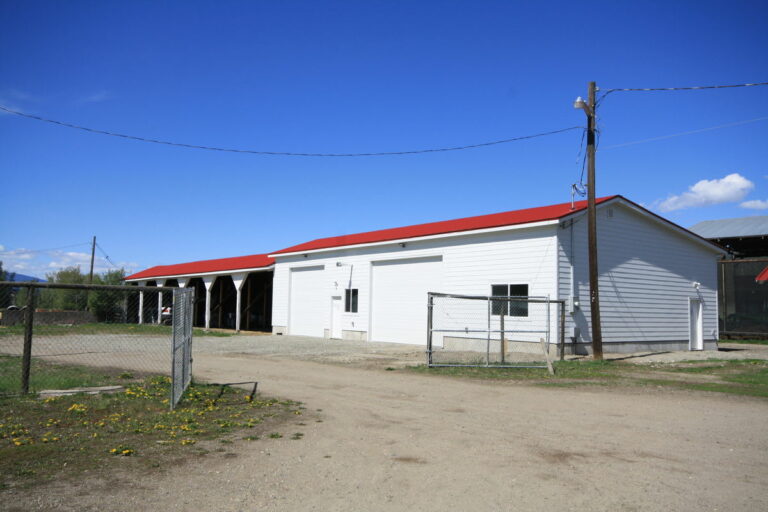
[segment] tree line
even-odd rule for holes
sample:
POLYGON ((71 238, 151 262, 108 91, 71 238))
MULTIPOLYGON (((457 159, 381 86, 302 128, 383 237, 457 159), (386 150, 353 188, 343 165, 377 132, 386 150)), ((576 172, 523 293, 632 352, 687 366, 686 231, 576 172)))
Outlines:
MULTIPOLYGON (((89 311, 94 314, 98 321, 116 321, 125 315, 125 306, 126 294, 114 291, 101 290, 38 289, 35 304, 36 309, 60 311, 89 311)), ((89 275, 82 272, 79 266, 71 266, 46 274, 46 281, 50 283, 65 284, 89 284, 89 275)), ((0 308, 6 308, 12 305, 22 307, 26 305, 29 289, 22 287, 15 287, 10 293, 4 289, 0 295, 0 308)), ((121 285, 126 274, 123 268, 93 274, 93 285, 121 285)), ((0 261, 0 280, 13 280, 13 274, 3 270, 0 261)))

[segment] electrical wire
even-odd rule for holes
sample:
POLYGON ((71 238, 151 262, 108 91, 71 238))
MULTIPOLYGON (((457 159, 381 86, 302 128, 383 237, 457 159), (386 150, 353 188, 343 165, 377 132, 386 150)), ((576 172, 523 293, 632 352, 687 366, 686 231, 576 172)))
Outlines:
POLYGON ((97 243, 96 242, 96 246, 102 254, 107 262, 111 264, 114 268, 119 269, 120 267, 113 262, 101 246, 97 243))
POLYGON ((7 251, 0 251, 0 255, 11 255, 23 253, 23 254, 32 253, 46 252, 60 250, 70 248, 78 247, 86 245, 90 245, 90 242, 83 242, 85 243, 74 244, 65 246, 43 249, 38 249, 34 250, 28 249, 19 249, 7 251))
POLYGON ((0 105, 0 110, 19 116, 35 120, 93 133, 117 137, 144 142, 180 147, 213 151, 278 156, 323 157, 360 157, 404 155, 456 151, 484 147, 557 134, 576 129, 583 129, 583 126, 574 126, 557 130, 481 143, 450 147, 403 151, 356 153, 310 153, 265 151, 207 146, 182 143, 155 139, 112 132, 82 126, 42 117, 14 110, 0 105))
POLYGON ((667 139, 681 136, 694 134, 714 130, 730 127, 742 125, 750 123, 768 120, 768 116, 746 120, 705 128, 661 136, 644 139, 623 143, 613 145, 602 148, 602 151, 633 145, 667 139))
POLYGON ((710 89, 736 88, 745 87, 763 86, 768 85, 768 82, 760 82, 756 83, 733 84, 723 85, 692 86, 684 87, 651 88, 614 88, 602 90, 598 89, 603 93, 597 103, 598 104, 604 100, 606 96, 614 92, 648 92, 671 91, 701 90, 710 89))
POLYGON ((586 154, 584 144, 587 130, 585 129, 582 133, 581 142, 580 140, 579 150, 577 153, 575 161, 577 167, 581 159, 581 170, 579 180, 578 180, 580 184, 583 183, 584 168, 586 159, 586 154))

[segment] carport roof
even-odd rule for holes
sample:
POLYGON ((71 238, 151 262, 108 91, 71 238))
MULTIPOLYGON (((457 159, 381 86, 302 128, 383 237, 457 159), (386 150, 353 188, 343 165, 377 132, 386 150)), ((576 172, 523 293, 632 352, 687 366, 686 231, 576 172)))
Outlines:
MULTIPOLYGON (((478 216, 367 232, 349 235, 338 236, 318 239, 277 251, 270 254, 277 255, 356 245, 390 241, 468 231, 539 222, 559 219, 586 209, 588 201, 577 201, 572 209, 571 202, 552 205, 478 216)), ((598 204, 621 196, 614 195, 595 199, 598 204)))
POLYGON ((252 255, 217 259, 199 261, 169 265, 163 265, 155 266, 150 268, 126 277, 125 280, 148 279, 167 276, 175 276, 194 275, 248 269, 252 269, 268 267, 274 264, 274 259, 265 254, 252 255))

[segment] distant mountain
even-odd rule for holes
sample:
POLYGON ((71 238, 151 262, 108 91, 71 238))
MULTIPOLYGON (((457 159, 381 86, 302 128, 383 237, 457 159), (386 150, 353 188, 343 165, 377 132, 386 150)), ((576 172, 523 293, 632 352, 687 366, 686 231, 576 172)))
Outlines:
POLYGON ((47 282, 43 279, 42 279, 35 277, 22 274, 16 273, 14 277, 13 281, 20 282, 26 282, 30 281, 37 282, 47 282))

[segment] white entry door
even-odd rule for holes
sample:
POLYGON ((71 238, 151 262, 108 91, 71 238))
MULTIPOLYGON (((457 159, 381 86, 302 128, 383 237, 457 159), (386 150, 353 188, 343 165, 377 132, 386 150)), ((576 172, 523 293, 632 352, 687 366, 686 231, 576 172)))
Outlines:
POLYGON ((690 299, 689 308, 689 316, 690 324, 689 328, 690 338, 690 350, 703 350, 703 330, 702 307, 702 302, 698 299, 690 299))
POLYGON ((325 284, 323 266, 293 268, 290 272, 289 334, 323 337, 327 318, 327 304, 328 297, 325 284))
POLYGON ((333 339, 342 339, 342 300, 341 296, 333 296, 331 302, 331 324, 330 337, 333 339))
POLYGON ((374 262, 372 268, 372 288, 371 341, 421 344, 426 346, 427 332, 427 292, 441 292, 443 277, 442 257, 419 258, 374 262))

